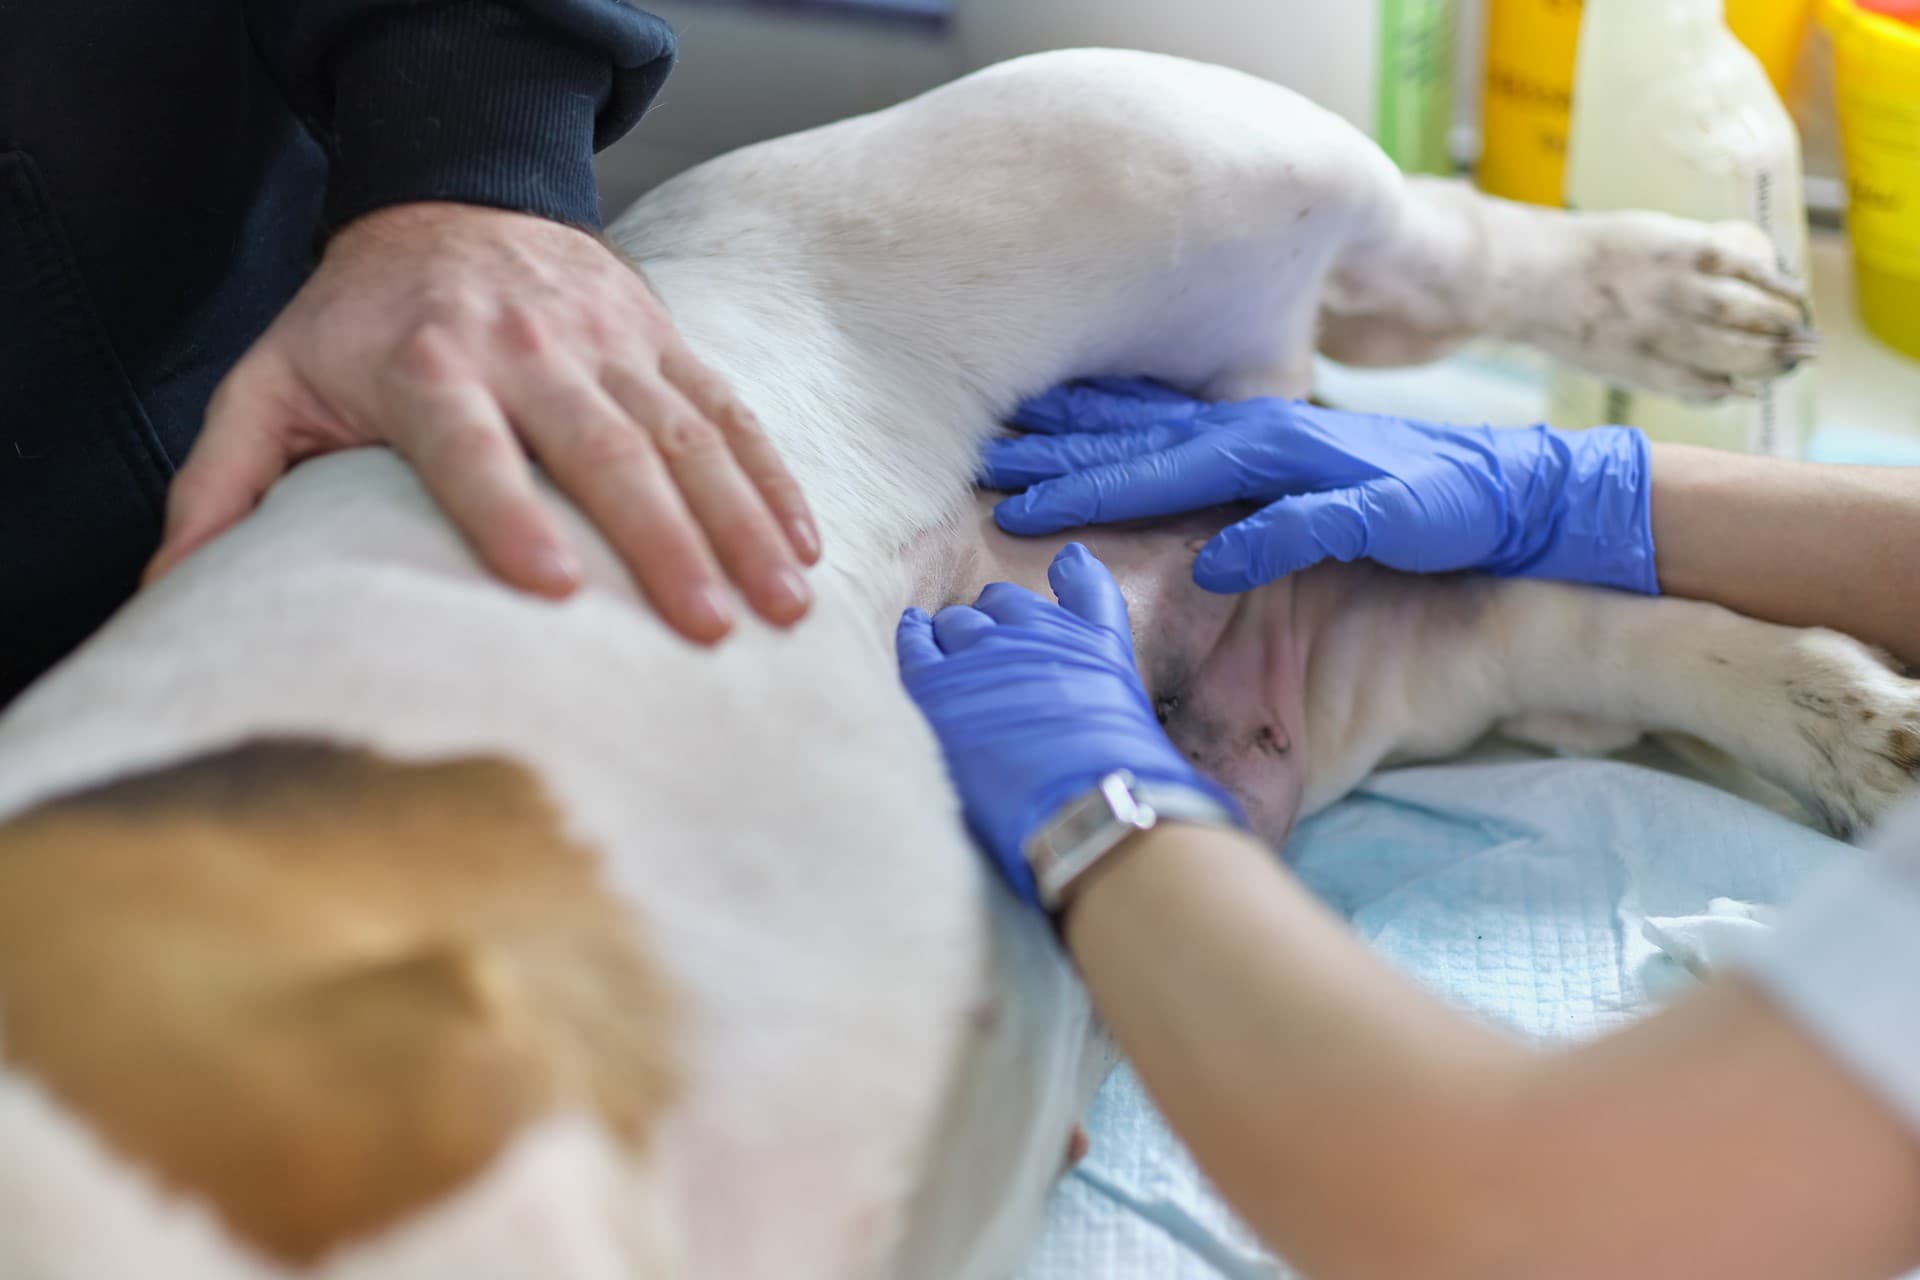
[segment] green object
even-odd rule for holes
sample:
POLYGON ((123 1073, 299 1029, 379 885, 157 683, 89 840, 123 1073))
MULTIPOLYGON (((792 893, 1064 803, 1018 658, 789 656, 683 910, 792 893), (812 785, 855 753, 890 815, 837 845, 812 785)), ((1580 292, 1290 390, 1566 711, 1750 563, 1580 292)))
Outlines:
POLYGON ((1458 0, 1381 0, 1376 138, 1388 155, 1406 172, 1447 174, 1456 168, 1449 143, 1454 117, 1458 0))

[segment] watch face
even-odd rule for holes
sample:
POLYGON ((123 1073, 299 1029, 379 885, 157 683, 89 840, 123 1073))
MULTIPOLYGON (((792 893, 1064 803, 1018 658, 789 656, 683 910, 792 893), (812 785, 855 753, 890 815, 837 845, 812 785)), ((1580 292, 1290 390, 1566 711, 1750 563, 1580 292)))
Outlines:
POLYGON ((1102 795, 1096 794, 1085 799, 1060 816, 1049 833, 1048 843, 1054 852, 1061 853, 1078 847, 1114 825, 1117 819, 1102 795))

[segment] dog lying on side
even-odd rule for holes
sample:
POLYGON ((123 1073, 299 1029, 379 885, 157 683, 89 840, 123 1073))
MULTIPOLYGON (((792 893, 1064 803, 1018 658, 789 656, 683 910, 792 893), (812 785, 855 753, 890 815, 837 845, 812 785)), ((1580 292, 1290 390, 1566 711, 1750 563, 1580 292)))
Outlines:
MULTIPOLYGON (((1526 339, 1615 379, 1705 396, 1794 363, 1805 307, 1755 231, 1640 215, 1575 216, 1495 202, 1452 184, 1404 180, 1362 134, 1288 91, 1233 72, 1144 54, 1086 51, 1019 59, 884 112, 728 155, 653 192, 614 226, 696 348, 762 415, 820 515, 828 549, 811 618, 787 634, 752 626, 711 652, 669 633, 580 519, 590 586, 559 605, 490 582, 399 460, 366 450, 300 466, 243 525, 160 582, 0 719, 0 1270, 10 1280, 503 1277, 1001 1278, 1032 1239, 1069 1135, 1109 1060, 1046 924, 1014 906, 970 847, 932 739, 899 686, 889 639, 903 606, 940 607, 1002 577, 1037 586, 1060 539, 1005 539, 971 490, 979 446, 1019 400, 1074 376, 1140 374, 1215 397, 1306 393, 1314 348, 1362 364, 1424 359, 1478 332, 1526 339)), ((1920 691, 1851 639, 1755 623, 1712 606, 1558 586, 1324 566, 1236 599, 1193 587, 1192 550, 1219 522, 1193 519, 1086 535, 1128 591, 1143 669, 1175 739, 1236 790, 1270 841, 1381 763, 1450 754, 1493 726, 1587 746, 1655 729, 1699 736, 1794 792, 1841 830, 1872 820, 1907 782, 1920 754, 1920 691)))

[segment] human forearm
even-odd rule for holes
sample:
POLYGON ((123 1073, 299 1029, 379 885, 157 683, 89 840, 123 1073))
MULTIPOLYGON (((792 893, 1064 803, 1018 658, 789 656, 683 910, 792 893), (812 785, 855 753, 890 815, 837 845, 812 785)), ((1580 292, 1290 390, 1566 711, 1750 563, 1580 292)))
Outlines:
POLYGON ((1653 532, 1661 587, 1669 594, 1710 601, 1751 616, 1788 625, 1825 625, 1881 646, 1909 662, 1920 661, 1920 470, 1833 466, 1760 459, 1664 443, 1653 448, 1653 532))
POLYGON ((990 444, 984 473, 993 486, 1017 493, 995 515, 1009 533, 1040 534, 1087 523, 1172 514, 1236 500, 1270 504, 1222 531, 1196 559, 1196 581, 1214 591, 1240 592, 1326 559, 1366 558, 1406 572, 1476 572, 1552 579, 1694 597, 1783 624, 1832 626, 1920 662, 1920 554, 1920 471, 1794 464, 1671 445, 1652 446, 1630 428, 1512 431, 1352 414, 1277 400, 1199 402, 1148 382, 1058 388, 1021 407, 1015 419, 1033 433, 990 444))
POLYGON ((1499 1125, 1508 1084, 1531 1060, 1522 1048, 1456 1014, 1391 971, 1292 879, 1278 872, 1268 849, 1233 833, 1165 826, 1142 837, 1078 895, 1066 919, 1066 936, 1102 1016, 1203 1168, 1249 1223, 1307 1273, 1330 1278, 1401 1274, 1447 1275, 1446 1258, 1468 1275, 1493 1242, 1478 1241, 1474 1209, 1500 1207, 1470 1193, 1472 1150, 1499 1125))
POLYGON ((1385 966, 1251 842, 1228 834, 1166 826, 1141 838, 1072 902, 1066 936, 1104 1019, 1207 1174, 1266 1241, 1318 1280, 1421 1274, 1434 1280, 1639 1275, 1655 1279, 1727 1274, 1793 1280, 1883 1277, 1920 1262, 1920 1232, 1909 1209, 1920 1200, 1920 1150, 1889 1113, 1786 1016, 1748 986, 1726 981, 1613 1037, 1559 1055, 1540 1055, 1500 1038, 1441 1005, 1385 966))
POLYGON ((1618 1034, 1540 1061, 1530 1083, 1510 1100, 1515 1117, 1506 1151, 1494 1157, 1508 1170, 1504 1193, 1510 1212, 1530 1226, 1512 1258, 1508 1273, 1578 1280, 1632 1274, 1650 1280, 1736 1275, 1752 1280, 1873 1280, 1909 1272, 1920 1260, 1920 1147, 1897 1118, 1782 1010, 1745 982, 1717 979, 1690 997, 1618 1034))
MULTIPOLYGON (((1774 1280, 1868 1280, 1920 1262, 1920 1150, 1884 1082, 1870 1094, 1859 1041, 1885 1046, 1859 1016, 1817 1035, 1803 999, 1798 1019, 1731 979, 1604 1042, 1555 1057, 1535 1054, 1451 1011, 1376 958, 1259 844, 1234 830, 1172 821, 1095 849, 1104 856, 1065 891, 1063 932, 1104 1020, 1208 1175, 1271 1246, 1319 1280, 1421 1275, 1430 1280, 1736 1275, 1774 1280)), ((1066 789, 1124 768, 1148 780, 1205 787, 1151 716, 1118 583, 1077 544, 1058 554, 1048 572, 1058 605, 1004 582, 987 587, 974 607, 904 615, 896 640, 906 686, 934 729, 974 831, 1015 892, 1031 906, 1058 905, 1036 885, 1027 854, 1066 789)), ((1805 948, 1827 977, 1878 982, 1863 1010, 1903 1028, 1912 966, 1874 971, 1898 947, 1805 948)), ((1857 910, 1815 924, 1859 938, 1857 910)))

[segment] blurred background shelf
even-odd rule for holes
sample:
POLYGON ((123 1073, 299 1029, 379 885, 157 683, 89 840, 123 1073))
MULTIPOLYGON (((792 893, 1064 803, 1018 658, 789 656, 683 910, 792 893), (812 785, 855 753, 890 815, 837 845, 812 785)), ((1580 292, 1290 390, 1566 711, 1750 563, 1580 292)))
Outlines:
MULTIPOLYGON (((606 209, 611 217, 650 187, 707 158, 755 141, 885 107, 952 79, 966 61, 944 18, 976 0, 648 0, 648 7, 673 24, 681 37, 681 63, 655 109, 639 129, 600 159, 606 209)), ((1895 353, 1862 331, 1852 303, 1852 279, 1845 236, 1829 226, 1815 231, 1813 249, 1816 314, 1826 343, 1817 366, 1818 411, 1809 453, 1826 460, 1920 462, 1920 363, 1895 353)), ((1323 362, 1318 386, 1329 400, 1359 408, 1514 424, 1538 421, 1545 408, 1545 363, 1531 352, 1479 343, 1448 361, 1414 370, 1356 372, 1323 362)), ((1805 115, 1810 202, 1831 224, 1840 189, 1833 178, 1831 122, 1816 111, 1805 115)), ((1480 5, 1464 5, 1458 64, 1463 84, 1473 84, 1480 71, 1480 5)), ((1816 42, 1808 50, 1815 99, 1830 93, 1816 42)), ((1462 92, 1462 129, 1471 134, 1474 92, 1462 92)))
POLYGON ((872 14, 835 5, 831 8, 725 0, 651 0, 644 6, 675 27, 682 51, 673 75, 643 125, 599 158, 603 203, 610 218, 651 187, 712 156, 752 142, 883 108, 952 79, 959 61, 938 22, 876 20, 872 14))

